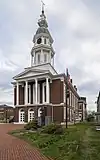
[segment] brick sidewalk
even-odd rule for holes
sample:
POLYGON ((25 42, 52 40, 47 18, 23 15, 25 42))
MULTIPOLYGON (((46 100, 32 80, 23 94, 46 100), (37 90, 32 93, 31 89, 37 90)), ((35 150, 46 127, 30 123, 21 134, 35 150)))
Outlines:
POLYGON ((24 141, 12 136, 7 134, 7 132, 11 131, 12 130, 23 128, 23 125, 6 124, 0 124, 0 160, 48 160, 47 158, 40 154, 40 152, 34 148, 24 141))

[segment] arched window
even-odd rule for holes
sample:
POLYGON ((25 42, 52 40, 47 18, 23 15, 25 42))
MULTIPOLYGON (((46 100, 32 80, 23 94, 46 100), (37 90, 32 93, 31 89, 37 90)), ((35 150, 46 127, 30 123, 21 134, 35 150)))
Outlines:
POLYGON ((39 108, 38 111, 38 117, 41 117, 42 112, 42 108, 39 108))
POLYGON ((24 123, 25 117, 25 113, 24 109, 20 109, 22 110, 19 110, 19 122, 24 123))
POLYGON ((30 112, 35 111, 32 109, 30 109, 30 112))
POLYGON ((24 112, 24 109, 21 109, 20 112, 24 112))
POLYGON ((32 121, 34 118, 34 110, 33 109, 29 109, 28 112, 28 122, 32 121))

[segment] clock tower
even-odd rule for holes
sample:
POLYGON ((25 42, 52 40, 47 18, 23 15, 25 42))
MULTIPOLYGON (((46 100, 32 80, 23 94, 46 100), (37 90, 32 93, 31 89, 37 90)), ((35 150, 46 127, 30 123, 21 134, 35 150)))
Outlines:
POLYGON ((53 42, 53 41, 52 37, 48 29, 48 24, 46 20, 46 17, 44 12, 44 8, 42 5, 42 12, 40 16, 40 19, 38 21, 38 26, 39 26, 34 36, 33 41, 34 45, 31 51, 31 67, 33 66, 47 64, 45 63, 50 63, 53 67, 54 65, 54 55, 55 53, 52 46, 53 42))

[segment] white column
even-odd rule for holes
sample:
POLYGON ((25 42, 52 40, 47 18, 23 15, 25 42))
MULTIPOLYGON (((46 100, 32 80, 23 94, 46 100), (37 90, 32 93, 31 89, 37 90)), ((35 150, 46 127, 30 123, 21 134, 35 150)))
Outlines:
POLYGON ((38 103, 40 103, 40 84, 38 84, 38 103))
POLYGON ((27 106, 28 102, 28 81, 26 81, 25 92, 25 103, 27 106))
POLYGON ((33 93, 33 105, 34 103, 34 84, 32 85, 33 93))
POLYGON ((17 81, 17 105, 19 105, 19 83, 17 81))
POLYGON ((29 104, 31 104, 31 85, 29 85, 29 104))
POLYGON ((36 100, 35 101, 37 105, 38 95, 38 82, 36 78, 35 81, 35 92, 36 100))
POLYGON ((44 82, 42 85, 42 103, 44 103, 44 82))
POLYGON ((49 80, 47 76, 46 81, 46 102, 49 103, 49 81, 47 80, 49 80))

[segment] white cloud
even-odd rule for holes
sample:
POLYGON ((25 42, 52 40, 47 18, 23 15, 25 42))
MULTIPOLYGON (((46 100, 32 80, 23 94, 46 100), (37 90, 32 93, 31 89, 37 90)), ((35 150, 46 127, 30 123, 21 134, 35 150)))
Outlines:
MULTIPOLYGON (((89 0, 87 4, 85 1, 79 0, 62 0, 64 1, 58 0, 44 0, 46 13, 47 17, 49 21, 49 27, 52 32, 53 37, 55 41, 54 46, 56 48, 55 65, 60 72, 64 72, 66 67, 68 67, 74 81, 73 83, 75 83, 81 88, 87 83, 89 87, 89 83, 91 80, 95 86, 92 91, 92 85, 89 89, 89 92, 85 87, 85 91, 79 90, 80 94, 88 97, 89 107, 90 108, 94 109, 95 105, 94 102, 99 89, 98 86, 100 85, 94 84, 96 80, 100 81, 100 70, 99 72, 100 64, 100 53, 99 55, 100 47, 100 21, 99 14, 100 16, 100 11, 95 9, 93 4, 89 0)), ((13 74, 25 67, 27 67, 30 63, 30 52, 33 45, 32 43, 32 39, 37 27, 37 21, 39 17, 40 11, 40 1, 34 0, 27 1, 27 0, 10 0, 8 1, 0 1, 0 8, 1 8, 0 12, 2 16, 0 26, 1 26, 0 35, 2 35, 0 38, 0 71, 9 72, 9 80, 3 84, 3 79, 0 83, 1 88, 0 93, 1 101, 10 102, 12 101, 12 95, 7 96, 7 92, 2 85, 6 85, 6 83, 10 83, 10 80, 13 74)), ((4 77, 8 76, 8 74, 3 74, 4 77)), ((98 1, 96 5, 100 5, 98 1)))

